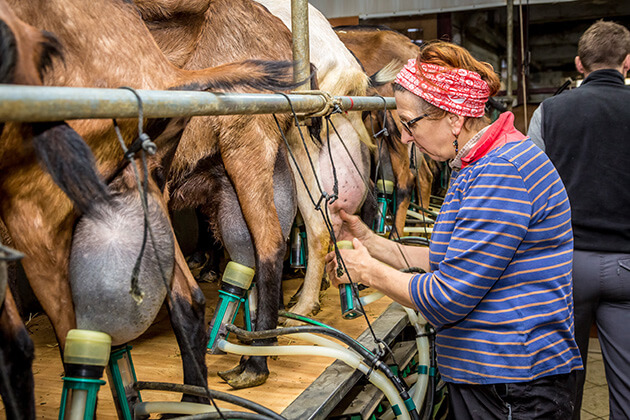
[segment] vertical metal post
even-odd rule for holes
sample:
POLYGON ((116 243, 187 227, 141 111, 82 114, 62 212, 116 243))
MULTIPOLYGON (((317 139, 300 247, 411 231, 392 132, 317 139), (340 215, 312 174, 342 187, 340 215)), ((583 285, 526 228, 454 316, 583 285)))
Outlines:
POLYGON ((512 85, 513 63, 513 0, 507 0, 507 59, 506 57, 507 65, 506 95, 508 99, 508 109, 512 109, 512 85))
POLYGON ((528 129, 527 96, 527 89, 526 68, 527 58, 525 48, 525 36, 526 36, 523 25, 523 15, 522 0, 520 0, 519 5, 519 20, 520 38, 520 58, 521 88, 522 94, 524 118, 523 117, 525 131, 526 133, 528 129))
MULTIPOLYGON (((292 9, 292 27, 293 49, 294 71, 294 82, 300 82, 306 80, 310 75, 309 37, 308 10, 308 0, 291 0, 292 9)), ((306 90, 310 89, 309 83, 301 86, 296 90, 306 90)))

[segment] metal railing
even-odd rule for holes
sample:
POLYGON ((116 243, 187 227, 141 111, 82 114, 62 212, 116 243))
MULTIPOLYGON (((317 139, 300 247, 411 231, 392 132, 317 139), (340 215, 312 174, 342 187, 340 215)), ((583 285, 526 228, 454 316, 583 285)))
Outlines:
MULTIPOLYGON (((133 118, 138 117, 138 103, 134 94, 127 89, 118 89, 0 85, 0 121, 7 122, 11 121, 32 122, 55 121, 76 119, 133 118)), ((159 118, 210 115, 285 113, 291 110, 287 98, 279 94, 254 94, 137 90, 143 104, 144 118, 159 118)), ((395 98, 367 97, 351 97, 347 96, 333 97, 323 94, 290 94, 288 96, 296 113, 307 114, 320 112, 330 107, 331 100, 343 111, 355 111, 387 109, 395 109, 395 98)))

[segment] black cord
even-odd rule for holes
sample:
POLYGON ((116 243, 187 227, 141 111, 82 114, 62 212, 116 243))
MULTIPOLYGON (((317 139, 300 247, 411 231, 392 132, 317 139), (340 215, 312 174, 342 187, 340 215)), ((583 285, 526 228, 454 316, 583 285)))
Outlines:
MULTIPOLYGON (((355 284, 351 278, 344 261, 340 254, 332 225, 328 212, 328 205, 329 196, 322 190, 311 158, 305 143, 303 134, 300 128, 298 119, 289 97, 285 94, 280 93, 286 98, 288 102, 294 117, 295 123, 306 151, 314 175, 323 198, 326 198, 326 204, 323 211, 320 206, 322 198, 316 204, 314 201, 302 173, 284 133, 275 115, 274 119, 296 168, 312 202, 317 210, 322 214, 326 226, 329 232, 337 259, 342 269, 347 275, 350 284, 355 284)), ((364 316, 372 337, 378 349, 378 355, 371 359, 374 366, 385 366, 383 371, 394 384, 405 401, 409 399, 406 383, 397 376, 393 374, 389 368, 385 365, 380 360, 386 350, 393 358, 394 356, 390 348, 380 339, 376 335, 365 311, 362 303, 358 295, 358 288, 353 287, 352 291, 364 316)), ((327 115, 327 128, 328 142, 330 142, 328 124, 332 127, 361 178, 366 185, 368 191, 371 191, 368 181, 363 178, 354 160, 331 120, 327 115)), ((419 418, 417 410, 411 410, 410 414, 414 419, 419 418)), ((334 169, 334 163, 330 149, 330 143, 329 144, 329 156, 331 160, 331 164, 334 169)), ((335 169, 333 170, 334 182, 337 182, 335 169)), ((406 259, 403 253, 403 258, 406 259)))
MULTIPOLYGON (((331 120, 330 124, 335 132, 357 172, 363 181, 368 192, 376 199, 374 196, 368 181, 361 176, 361 173, 357 165, 344 142, 331 120)), ((376 337, 358 294, 358 288, 354 287, 351 290, 366 320, 368 327, 372 334, 373 338, 376 343, 382 344, 387 348, 386 344, 381 340, 376 337)), ((338 276, 342 276, 344 271, 348 273, 345 263, 341 257, 334 236, 331 223, 331 228, 330 230, 333 241, 338 264, 343 270, 338 269, 338 276)), ((401 249, 399 249, 407 265, 409 265, 401 249)), ((349 274, 348 277, 350 284, 354 284, 349 274)), ((393 353, 389 350, 391 356, 394 357, 393 353)), ((330 117, 326 117, 328 122, 329 118, 330 117)), ((386 217, 383 213, 382 217, 386 217)), ((385 98, 381 97, 385 101, 385 98)))
POLYGON ((259 404, 239 396, 232 394, 215 390, 211 390, 203 387, 185 384, 179 384, 159 382, 153 382, 139 381, 135 383, 134 388, 139 391, 146 390, 176 392, 203 397, 206 397, 208 392, 217 400, 227 402, 233 404, 275 420, 286 420, 286 418, 259 404))
POLYGON ((256 420, 263 420, 274 419, 271 417, 255 413, 232 411, 225 411, 224 413, 214 412, 191 415, 177 417, 178 420, 196 420, 221 419, 256 420))
POLYGON ((428 323, 425 327, 426 335, 429 339, 430 355, 429 378, 429 383, 428 392, 424 409, 424 413, 423 420, 429 420, 432 418, 436 394, 437 380, 436 376, 437 372, 436 351, 435 346, 435 330, 428 323))
MULTIPOLYGON (((129 161, 132 166, 138 189, 141 199, 144 215, 144 237, 142 249, 138 258, 141 259, 144 252, 144 247, 147 236, 147 232, 153 244, 154 255, 166 290, 167 296, 170 302, 174 302, 172 296, 169 282, 156 247, 156 243, 150 221, 148 206, 148 170, 146 160, 145 151, 152 154, 156 153, 156 146, 143 131, 143 112, 142 101, 139 95, 133 88, 122 87, 133 92, 136 97, 138 104, 138 117, 139 121, 138 126, 139 133, 138 138, 141 142, 141 157, 144 173, 143 179, 146 188, 142 188, 139 172, 135 159, 134 153, 129 151, 126 147, 119 128, 114 119, 114 127, 125 156, 129 161)), ((221 419, 225 419, 213 398, 208 387, 205 387, 207 391, 206 396, 209 400, 216 410, 221 419)), ((187 336, 182 335, 182 341, 189 353, 193 354, 192 347, 187 336)), ((195 359, 191 358, 193 364, 199 378, 203 377, 201 368, 195 359)), ((178 311, 177 305, 172 305, 172 311, 178 311)), ((134 280, 132 276, 132 297, 134 289, 134 280)))
POLYGON ((335 165, 333 160, 331 147, 330 140, 330 126, 332 123, 330 120, 330 116, 326 116, 326 138, 327 142, 329 159, 330 161, 333 174, 333 194, 334 200, 330 202, 332 204, 338 197, 339 192, 338 183, 338 179, 335 165))
MULTIPOLYGON (((387 365, 381 361, 382 353, 381 347, 377 346, 376 353, 370 351, 351 337, 344 333, 334 328, 311 325, 280 328, 272 330, 265 330, 252 332, 244 330, 232 324, 227 324, 226 329, 234 334, 239 338, 247 340, 252 340, 270 338, 274 338, 283 335, 302 333, 315 333, 330 336, 342 342, 350 347, 360 355, 367 363, 370 366, 377 369, 383 373, 393 382, 399 393, 404 400, 408 399, 408 388, 405 382, 395 375, 387 365)), ((390 353, 389 346, 385 345, 390 353)))
MULTIPOLYGON (((319 201, 316 204, 289 144, 285 134, 280 125, 274 113, 274 119, 289 152, 289 154, 308 194, 316 210, 320 211, 332 242, 337 259, 345 272, 349 273, 342 259, 336 242, 336 238, 330 217, 328 213, 328 204, 335 200, 334 196, 330 196, 322 190, 309 152, 301 130, 299 124, 298 118, 288 94, 280 93, 287 99, 294 118, 295 123, 311 165, 311 169, 317 182, 318 187, 322 195, 319 201), (325 198, 326 202, 323 209, 320 206, 322 198, 325 198)), ((361 302, 358 297, 356 288, 352 288, 358 302, 374 341, 378 344, 379 340, 374 332, 370 322, 364 310, 361 302)), ((331 121, 330 124, 337 135, 341 139, 334 125, 331 121)), ((348 273, 349 284, 354 284, 349 274, 348 273)), ((334 163, 331 156, 331 165, 334 167, 334 163)))

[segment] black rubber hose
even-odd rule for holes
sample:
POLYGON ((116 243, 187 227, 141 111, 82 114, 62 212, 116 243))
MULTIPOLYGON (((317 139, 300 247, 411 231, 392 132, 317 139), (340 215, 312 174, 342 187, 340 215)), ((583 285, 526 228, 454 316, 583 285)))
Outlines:
POLYGON ((419 267, 408 267, 410 268, 405 268, 398 270, 404 273, 417 273, 422 274, 426 273, 426 271, 419 267))
POLYGON ((414 245, 429 246, 430 242, 428 238, 417 236, 405 236, 400 238, 397 242, 399 242, 406 245, 409 244, 414 245))
POLYGON ((568 88, 569 86, 573 81, 570 77, 569 79, 562 84, 552 96, 554 96, 558 95, 568 88))
POLYGON ((215 399, 233 404, 262 415, 266 418, 277 420, 286 420, 286 418, 263 406, 252 401, 235 395, 198 386, 159 382, 154 382, 138 381, 134 386, 136 390, 149 390, 177 392, 202 397, 208 397, 208 392, 215 399))
MULTIPOLYGON (((234 333, 239 339, 256 340, 270 338, 275 338, 279 336, 298 333, 314 333, 331 336, 341 341, 350 347, 366 360, 368 365, 375 367, 388 377, 395 386, 402 399, 406 401, 410 398, 407 385, 396 375, 375 355, 351 337, 340 331, 333 328, 310 325, 280 328, 272 330, 252 331, 246 331, 232 324, 226 324, 227 331, 234 333)), ((412 419, 420 419, 416 409, 410 412, 412 419)))
POLYGON ((427 334, 429 339, 430 353, 430 360, 429 373, 432 374, 429 379, 430 379, 427 398, 426 400, 428 405, 424 405, 426 410, 423 417, 424 420, 431 420, 435 401, 436 388, 437 384, 436 379, 437 370, 436 366, 435 337, 433 332, 427 334))
POLYGON ((220 419, 227 419, 258 420, 269 420, 270 417, 255 413, 232 411, 222 411, 222 416, 217 412, 206 413, 177 417, 177 420, 197 420, 220 419))

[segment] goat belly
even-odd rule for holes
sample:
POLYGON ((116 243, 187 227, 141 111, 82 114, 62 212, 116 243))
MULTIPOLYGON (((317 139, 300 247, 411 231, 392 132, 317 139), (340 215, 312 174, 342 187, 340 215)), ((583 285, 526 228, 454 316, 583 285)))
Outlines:
POLYGON ((168 219, 155 199, 150 196, 148 200, 149 218, 155 244, 148 232, 143 253, 144 215, 138 193, 134 191, 118 197, 111 202, 97 204, 79 220, 74 232, 70 260, 70 280, 78 328, 104 332, 112 336, 112 345, 120 345, 137 338, 149 327, 155 318, 166 296, 164 277, 170 285, 174 264, 174 240, 168 219), (139 263, 139 271, 134 269, 139 263))

